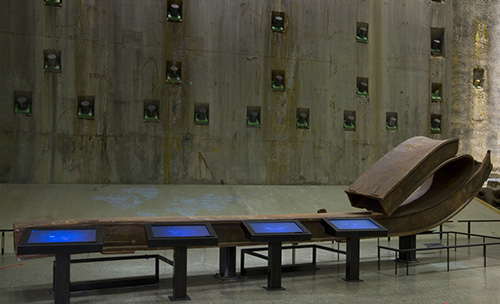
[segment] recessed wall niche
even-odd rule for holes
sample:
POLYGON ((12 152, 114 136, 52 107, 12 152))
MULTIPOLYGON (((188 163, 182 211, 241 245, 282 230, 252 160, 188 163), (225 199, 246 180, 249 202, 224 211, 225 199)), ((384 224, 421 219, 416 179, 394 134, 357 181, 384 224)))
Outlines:
POLYGON ((93 120, 95 116, 95 97, 93 96, 78 96, 77 101, 77 117, 80 119, 88 119, 93 120))
POLYGON ((44 4, 47 6, 51 6, 60 7, 62 6, 62 0, 44 0, 44 4))
POLYGON ((345 112, 344 110, 343 121, 343 129, 346 131, 355 131, 356 129, 356 112, 354 111, 346 110, 345 112))
POLYGON ((368 23, 357 22, 356 35, 356 41, 360 43, 368 43, 368 23))
POLYGON ((175 83, 180 84, 182 81, 182 62, 178 61, 167 61, 166 66, 166 82, 169 83, 175 83))
POLYGON ((61 71, 61 51, 57 50, 45 50, 43 51, 44 59, 44 72, 56 73, 60 73, 61 71))
POLYGON ((281 70, 272 70, 272 76, 271 74, 272 84, 271 82, 272 90, 275 91, 285 91, 285 71, 281 70))
POLYGON ((368 96, 368 78, 358 77, 356 79, 356 95, 361 97, 365 97, 368 96))
POLYGON ((389 130, 397 130, 398 128, 398 113, 396 112, 387 112, 386 115, 386 129, 389 130))
POLYGON ((283 12, 273 11, 271 17, 271 28, 273 32, 282 33, 285 31, 285 12, 283 12))
POLYGON ((148 100, 144 101, 144 109, 143 114, 144 122, 159 122, 159 101, 157 100, 148 100))
POLYGON ((474 68, 473 73, 473 86, 478 89, 484 87, 485 79, 485 70, 482 68, 474 68))
POLYGON ((308 108, 297 108, 296 115, 296 127, 299 129, 309 129, 310 127, 310 112, 308 108))
POLYGON ((167 15, 167 20, 171 22, 182 22, 182 0, 168 0, 167 15))
POLYGON ((29 116, 33 115, 32 114, 32 93, 27 91, 14 91, 14 100, 13 98, 14 106, 14 113, 29 116))
POLYGON ((247 107, 246 118, 246 123, 247 127, 258 128, 262 127, 261 126, 261 108, 257 106, 249 106, 247 107))
POLYGON ((209 104, 207 103, 197 103, 196 105, 195 103, 194 123, 198 125, 208 125, 209 123, 209 104))
POLYGON ((431 55, 433 56, 444 57, 445 47, 444 39, 445 37, 445 32, 444 28, 431 28, 431 55))
POLYGON ((434 102, 441 102, 443 94, 442 93, 442 84, 440 83, 432 83, 431 88, 431 101, 434 102))
POLYGON ((442 128, 441 125, 442 125, 441 116, 440 114, 432 114, 431 117, 431 123, 430 127, 431 133, 441 133, 442 128))

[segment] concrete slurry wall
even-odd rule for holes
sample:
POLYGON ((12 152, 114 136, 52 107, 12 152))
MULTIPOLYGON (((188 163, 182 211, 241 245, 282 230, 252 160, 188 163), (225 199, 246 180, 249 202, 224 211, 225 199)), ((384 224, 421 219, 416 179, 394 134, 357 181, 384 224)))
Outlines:
POLYGON ((451 135, 461 139, 461 152, 471 154, 477 159, 482 159, 486 150, 492 150, 493 176, 499 177, 498 166, 500 162, 500 140, 499 136, 500 124, 500 114, 498 110, 500 106, 500 63, 498 59, 500 52, 500 46, 498 38, 500 31, 500 23, 498 17, 500 13, 500 3, 494 0, 478 1, 462 1, 454 1, 454 16, 455 34, 453 40, 452 82, 451 135), (479 86, 475 81, 480 80, 479 86))
POLYGON ((0 6, 0 182, 21 183, 177 183, 256 184, 349 184, 395 145, 410 137, 422 135, 438 138, 450 138, 451 81, 452 1, 439 2, 424 0, 316 0, 307 1, 267 0, 114 1, 110 0, 63 1, 62 7, 45 6, 43 1, 2 0, 0 6), (52 51, 61 52, 61 73, 44 72, 44 54, 52 51), (77 118, 77 103, 88 96, 93 97, 94 119, 77 118), (32 116, 13 112, 16 96, 27 94, 32 104, 32 116), (194 109, 200 105, 209 105, 209 125, 194 124, 194 109), (167 22, 167 6, 175 1, 181 5, 182 22, 167 22), (183 83, 166 83, 167 62, 178 65, 183 83), (151 102, 158 107, 159 122, 144 122, 144 106, 151 102), (260 128, 246 127, 247 107, 260 111, 260 128), (272 12, 284 16, 285 28, 283 34, 271 31, 272 12), (273 91, 271 85, 273 73, 284 74, 285 92, 273 91), (296 128, 297 112, 308 112, 309 129, 296 128), (356 43, 357 26, 368 26, 368 43, 356 43), (356 96, 356 85, 359 80, 368 80, 368 97, 356 96), (441 133, 430 133, 431 115, 441 115, 441 133), (388 112, 397 113, 397 130, 388 130, 385 123, 388 112), (431 56, 430 45, 433 38, 442 40, 441 56, 431 56), (355 112, 355 131, 343 130, 344 117, 355 112), (442 102, 431 102, 432 83, 441 85, 442 102))

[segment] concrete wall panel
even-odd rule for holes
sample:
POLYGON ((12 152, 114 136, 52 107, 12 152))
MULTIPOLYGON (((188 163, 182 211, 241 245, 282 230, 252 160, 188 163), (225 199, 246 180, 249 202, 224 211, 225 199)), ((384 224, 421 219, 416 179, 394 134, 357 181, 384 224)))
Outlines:
POLYGON ((62 7, 47 7, 42 2, 6 0, 0 4, 0 41, 4 47, 0 48, 0 105, 8 111, 0 111, 0 182, 58 183, 187 183, 236 184, 325 184, 350 183, 391 148, 407 138, 418 135, 446 138, 450 136, 451 74, 452 1, 368 0, 260 1, 182 0, 182 22, 167 22, 168 1, 141 1, 95 0, 63 1, 62 7), (13 112, 15 91, 31 91, 33 106, 32 116, 24 116, 13 112), (442 58, 430 58, 431 28, 443 28, 445 47, 442 58), (43 72, 44 50, 61 51, 61 73, 43 72), (94 96, 94 119, 77 118, 78 96, 94 96), (209 105, 209 125, 194 124, 195 108, 201 104, 209 105), (247 107, 259 107, 261 122, 259 129, 246 126, 247 107), (159 122, 144 122, 144 104, 152 101, 158 106, 159 122), (182 83, 166 83, 167 62, 180 66, 182 83), (435 82, 442 83, 444 102, 437 104, 430 103, 431 84, 435 82), (285 18, 285 30, 281 34, 271 31, 272 12, 281 13, 285 18), (345 111, 356 111, 356 131, 346 131, 343 127, 345 111), (431 114, 442 114, 443 126, 441 134, 430 134, 431 114), (272 91, 272 72, 284 73, 285 91, 272 91), (309 112, 309 129, 296 128, 297 110, 309 112), (359 22, 368 26, 368 43, 356 43, 356 33, 359 22), (387 130, 385 125, 387 112, 398 113, 398 130, 387 130), (356 96, 357 78, 368 79, 368 97, 356 96), (22 23, 14 16, 27 16, 22 23))

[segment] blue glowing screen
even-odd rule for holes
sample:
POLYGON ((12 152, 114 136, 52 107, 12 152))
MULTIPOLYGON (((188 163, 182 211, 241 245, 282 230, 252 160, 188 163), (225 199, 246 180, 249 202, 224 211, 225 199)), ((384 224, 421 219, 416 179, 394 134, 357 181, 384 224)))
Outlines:
POLYGON ((201 237, 212 236, 205 225, 166 225, 164 226, 150 226, 153 233, 153 237, 201 237))
POLYGON ((301 233, 304 231, 294 222, 249 222, 250 227, 254 230, 255 233, 301 233))
POLYGON ((355 230, 376 229, 381 229, 378 226, 368 219, 333 219, 329 221, 338 229, 345 230, 355 230))
POLYGON ((96 229, 63 229, 61 230, 32 230, 28 239, 27 243, 60 243, 83 242, 96 242, 96 229))

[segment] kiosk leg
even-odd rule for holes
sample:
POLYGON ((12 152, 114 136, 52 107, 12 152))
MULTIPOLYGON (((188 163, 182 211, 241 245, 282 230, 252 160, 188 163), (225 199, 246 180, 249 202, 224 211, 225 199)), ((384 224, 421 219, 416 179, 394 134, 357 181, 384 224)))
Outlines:
POLYGON ((222 280, 231 279, 237 279, 236 270, 236 247, 221 247, 219 253, 219 273, 215 277, 222 280))
POLYGON ((174 247, 174 255, 173 291, 173 296, 169 296, 170 300, 174 301, 191 300, 187 294, 187 249, 186 245, 181 247, 174 247))
POLYGON ((359 278, 359 269, 360 247, 360 241, 359 237, 347 237, 347 244, 346 267, 346 274, 345 281, 361 281, 359 278))
MULTIPOLYGON (((409 235, 407 236, 403 236, 399 237, 399 249, 415 249, 416 247, 416 235, 409 235)), ((399 260, 404 261, 417 261, 416 256, 416 251, 407 251, 405 252, 399 252, 399 260)))
POLYGON ((70 303, 70 254, 66 253, 56 253, 55 264, 54 281, 55 293, 54 297, 55 301, 55 304, 66 304, 70 303))
POLYGON ((269 242, 268 247, 268 284, 265 288, 270 291, 277 290, 285 290, 281 286, 281 270, 282 258, 281 254, 282 248, 282 242, 269 242))

